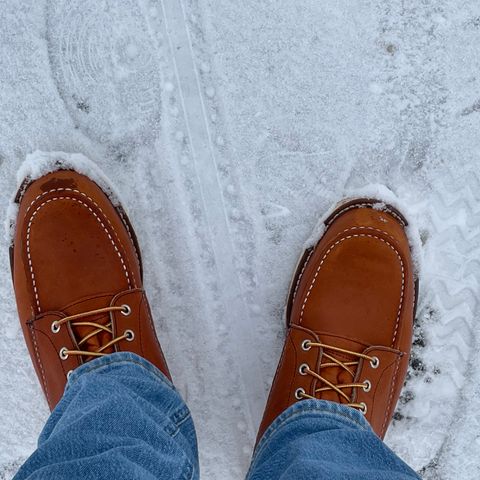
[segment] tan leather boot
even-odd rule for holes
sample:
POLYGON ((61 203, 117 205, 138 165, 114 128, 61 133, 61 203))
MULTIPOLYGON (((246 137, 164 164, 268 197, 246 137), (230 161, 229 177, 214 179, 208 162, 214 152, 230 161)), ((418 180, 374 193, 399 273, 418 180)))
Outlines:
POLYGON ((19 206, 14 242, 11 248, 11 263, 14 286, 21 325, 31 357, 49 405, 52 410, 62 396, 69 373, 83 363, 100 356, 119 351, 130 351, 146 358, 169 377, 169 372, 157 339, 142 281, 142 270, 139 250, 133 230, 122 208, 114 205, 96 183, 85 176, 70 170, 58 170, 21 187, 16 199, 19 206))
POLYGON ((301 400, 313 398, 337 402, 357 409, 364 414, 376 433, 383 438, 387 429, 405 379, 412 341, 412 333, 416 295, 416 287, 409 244, 405 231, 406 221, 400 213, 391 207, 373 208, 379 201, 359 199, 342 204, 325 222, 325 231, 320 241, 303 255, 293 281, 287 307, 287 337, 258 435, 258 440, 274 419, 289 406, 301 400))

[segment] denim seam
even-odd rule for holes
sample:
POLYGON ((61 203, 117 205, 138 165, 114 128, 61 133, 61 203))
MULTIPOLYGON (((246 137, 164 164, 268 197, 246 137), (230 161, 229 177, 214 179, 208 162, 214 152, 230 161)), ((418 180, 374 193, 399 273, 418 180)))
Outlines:
POLYGON ((180 430, 181 425, 191 417, 191 416, 190 412, 189 414, 181 419, 178 423, 170 418, 170 422, 171 421, 174 428, 172 431, 168 431, 168 427, 163 430, 172 438, 176 437, 180 430))
POLYGON ((184 404, 181 408, 177 409, 172 415, 172 419, 175 423, 179 424, 183 423, 184 419, 189 416, 190 412, 187 406, 184 404))
POLYGON ((182 478, 185 480, 192 480, 194 477, 195 469, 192 463, 187 459, 186 462, 186 466, 187 470, 186 473, 184 468, 184 473, 182 474, 182 478))

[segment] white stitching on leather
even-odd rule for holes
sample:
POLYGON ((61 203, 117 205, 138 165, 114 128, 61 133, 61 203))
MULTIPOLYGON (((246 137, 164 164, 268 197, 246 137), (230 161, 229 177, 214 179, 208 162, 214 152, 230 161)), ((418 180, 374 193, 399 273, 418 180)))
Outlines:
POLYGON ((387 232, 383 230, 374 227, 366 226, 356 226, 343 230, 340 234, 340 235, 353 230, 372 230, 383 234, 387 236, 391 239, 395 241, 396 241, 395 237, 394 237, 387 232))
POLYGON ((387 421, 388 421, 389 413, 392 404, 394 388, 400 364, 400 359, 402 358, 398 355, 396 361, 397 365, 392 379, 391 385, 389 399, 387 407, 385 411, 385 415, 384 420, 381 431, 382 436, 385 433, 387 421))
POLYGON ((402 273, 402 285, 400 298, 400 302, 397 314, 396 323, 391 347, 394 347, 395 342, 398 331, 400 317, 403 305, 405 284, 405 274, 403 261, 399 253, 395 247, 386 240, 378 236, 367 234, 353 234, 340 239, 332 245, 329 248, 324 255, 319 265, 313 278, 302 305, 299 324, 302 324, 305 308, 309 297, 317 278, 321 268, 323 265, 327 257, 336 246, 348 239, 362 237, 375 238, 383 242, 391 248, 396 254, 400 262, 402 273))
POLYGON ((292 299, 292 303, 295 300, 299 285, 304 272, 306 268, 307 264, 315 250, 315 248, 313 247, 307 257, 304 262, 303 267, 301 271, 297 280, 292 299))
MULTIPOLYGON (((107 216, 99 205, 95 201, 95 200, 83 192, 76 189, 62 187, 50 190, 38 195, 30 204, 26 210, 25 218, 34 203, 42 197, 51 193, 62 191, 73 192, 81 195, 86 198, 101 212, 103 216, 114 232, 116 237, 120 244, 122 243, 113 226, 107 216)), ((117 211, 122 220, 133 246, 134 251, 139 265, 140 267, 140 259, 139 252, 137 252, 130 229, 122 214, 117 211)))
MULTIPOLYGON (((32 263, 30 248, 30 234, 33 221, 39 210, 49 203, 59 200, 70 200, 79 203, 87 208, 94 216, 103 228, 110 240, 122 264, 128 284, 129 288, 131 288, 131 282, 127 268, 123 258, 112 237, 102 221, 89 205, 74 197, 63 196, 59 197, 54 197, 45 201, 36 208, 29 221, 27 229, 27 254, 29 266, 31 274, 33 287, 38 311, 40 311, 40 304, 38 290, 36 284, 34 271, 32 263)), ((114 231, 113 227, 110 225, 114 231)))
MULTIPOLYGON (((386 232, 382 230, 378 229, 374 227, 364 226, 354 226, 356 227, 351 227, 340 232, 339 235, 341 235, 349 231, 354 230, 373 230, 383 234, 395 241, 396 240, 393 236, 386 232)), ((298 277, 292 298, 292 302, 295 300, 299 285, 308 262, 315 250, 313 246, 311 250, 304 262, 303 267, 298 277)), ((317 245, 322 240, 320 239, 317 245)))

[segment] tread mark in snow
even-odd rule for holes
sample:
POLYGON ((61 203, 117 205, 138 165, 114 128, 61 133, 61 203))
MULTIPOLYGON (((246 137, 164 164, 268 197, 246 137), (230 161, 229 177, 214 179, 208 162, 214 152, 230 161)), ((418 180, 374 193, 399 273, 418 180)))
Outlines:
POLYGON ((197 177, 200 185, 204 211, 206 216, 215 257, 218 277, 222 288, 222 295, 228 314, 231 331, 230 338, 239 360, 244 402, 248 405, 250 414, 248 418, 251 438, 255 435, 255 424, 260 418, 264 395, 262 387, 259 383, 260 373, 260 361, 236 347, 248 344, 250 334, 246 325, 249 314, 244 298, 235 263, 235 252, 219 177, 219 168, 217 164, 198 73, 195 63, 190 34, 182 0, 162 0, 162 7, 180 93, 182 106, 185 114, 189 139, 191 144, 197 177))

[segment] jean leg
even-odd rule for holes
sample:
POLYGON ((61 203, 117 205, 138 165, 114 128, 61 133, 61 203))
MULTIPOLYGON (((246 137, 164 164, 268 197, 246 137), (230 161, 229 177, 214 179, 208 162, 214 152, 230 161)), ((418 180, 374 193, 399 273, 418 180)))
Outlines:
POLYGON ((35 479, 104 480, 121 479, 164 480, 181 479, 190 480, 199 478, 197 443, 192 419, 189 410, 171 383, 159 370, 144 359, 132 353, 120 352, 99 358, 85 364, 74 371, 69 380, 63 397, 51 415, 39 439, 37 449, 20 469, 13 480, 35 479))
POLYGON ((267 430, 257 446, 247 480, 295 480, 302 478, 333 480, 411 480, 419 478, 416 473, 391 451, 373 431, 361 413, 354 409, 336 403, 318 400, 305 400, 290 407, 277 418, 267 430))

